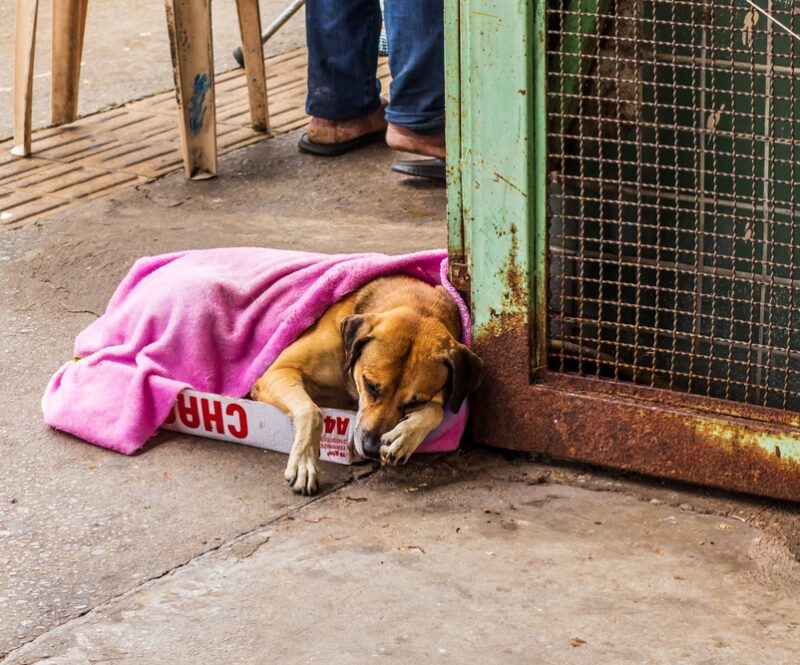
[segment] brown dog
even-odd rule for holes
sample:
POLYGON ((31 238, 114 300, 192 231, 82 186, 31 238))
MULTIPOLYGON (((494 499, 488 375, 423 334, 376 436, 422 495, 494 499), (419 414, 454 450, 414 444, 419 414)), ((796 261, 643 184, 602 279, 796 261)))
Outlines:
POLYGON ((441 423, 446 405, 456 413, 467 395, 480 385, 483 365, 480 359, 459 341, 461 325, 457 307, 445 290, 404 275, 376 279, 332 306, 301 337, 285 349, 252 387, 252 398, 275 405, 291 417, 297 431, 284 476, 295 493, 310 494, 317 490, 319 446, 323 423, 319 405, 343 408, 358 406, 354 446, 361 455, 391 464, 405 463, 429 433, 441 423))

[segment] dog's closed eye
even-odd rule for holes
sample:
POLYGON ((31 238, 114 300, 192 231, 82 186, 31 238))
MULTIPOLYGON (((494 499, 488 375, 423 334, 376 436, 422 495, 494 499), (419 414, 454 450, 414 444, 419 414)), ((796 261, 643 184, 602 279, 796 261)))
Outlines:
POLYGON ((362 377, 363 381, 364 387, 367 392, 373 399, 377 399, 380 395, 380 386, 364 377, 362 377))
POLYGON ((418 408, 429 402, 426 400, 416 398, 412 398, 412 399, 405 403, 401 406, 401 410, 405 412, 411 410, 418 408))

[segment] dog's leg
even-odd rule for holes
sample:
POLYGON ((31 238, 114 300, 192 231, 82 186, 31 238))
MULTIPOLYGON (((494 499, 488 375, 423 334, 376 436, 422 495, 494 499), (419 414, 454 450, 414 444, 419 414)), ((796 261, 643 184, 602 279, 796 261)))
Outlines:
POLYGON ((299 371, 290 367, 273 366, 254 384, 251 394, 254 399, 273 404, 291 417, 296 431, 295 437, 284 476, 294 492, 306 495, 313 494, 318 489, 319 461, 319 447, 323 424, 322 413, 305 390, 302 377, 299 371))
POLYGON ((410 413, 391 430, 382 436, 380 452, 382 462, 394 465, 407 462, 412 453, 419 447, 428 434, 434 430, 441 422, 443 418, 443 409, 441 405, 432 402, 410 413))

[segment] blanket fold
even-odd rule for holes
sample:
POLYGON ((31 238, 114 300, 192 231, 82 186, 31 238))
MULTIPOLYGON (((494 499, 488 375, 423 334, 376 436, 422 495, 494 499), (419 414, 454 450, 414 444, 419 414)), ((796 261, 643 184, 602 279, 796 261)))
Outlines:
MULTIPOLYGON (((334 303, 377 277, 401 273, 443 286, 452 294, 461 314, 464 344, 471 344, 468 308, 447 280, 446 250, 433 250, 396 256, 375 253, 330 255, 262 248, 225 248, 178 252, 138 260, 113 294, 105 313, 77 336, 73 353, 81 360, 63 365, 52 378, 41 401, 47 424, 103 447, 130 455, 143 446, 166 418, 179 392, 186 388, 238 397, 247 395, 253 383, 275 359, 334 303)), ((419 450, 435 452, 457 448, 467 417, 466 405, 457 415, 450 414, 419 450)))

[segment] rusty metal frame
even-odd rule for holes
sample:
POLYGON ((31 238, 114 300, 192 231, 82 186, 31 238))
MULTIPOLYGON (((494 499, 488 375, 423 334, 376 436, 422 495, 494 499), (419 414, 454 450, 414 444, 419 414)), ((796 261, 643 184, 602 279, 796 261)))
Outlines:
POLYGON ((446 0, 448 121, 458 120, 457 128, 448 126, 450 248, 453 259, 452 278, 472 301, 476 346, 486 363, 486 380, 473 402, 473 440, 502 448, 540 452, 559 458, 796 501, 800 500, 800 415, 660 389, 555 373, 545 369, 547 295, 546 172, 546 0, 509 3, 498 0, 446 0))

